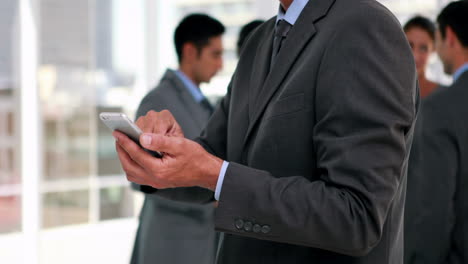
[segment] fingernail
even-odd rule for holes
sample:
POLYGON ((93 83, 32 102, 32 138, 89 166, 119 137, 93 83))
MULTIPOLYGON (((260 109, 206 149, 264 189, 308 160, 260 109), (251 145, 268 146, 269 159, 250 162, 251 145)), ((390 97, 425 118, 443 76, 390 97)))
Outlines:
POLYGON ((142 144, 147 146, 151 145, 152 139, 153 138, 149 135, 147 135, 143 134, 142 137, 142 144))

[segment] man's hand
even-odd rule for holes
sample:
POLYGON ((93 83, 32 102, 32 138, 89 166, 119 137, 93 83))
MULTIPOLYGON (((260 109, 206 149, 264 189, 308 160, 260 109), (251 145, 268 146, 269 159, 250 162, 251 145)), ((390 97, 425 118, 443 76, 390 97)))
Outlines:
MULTIPOLYGON (((113 135, 117 139, 116 147, 119 158, 128 180, 143 185, 148 185, 158 189, 182 187, 200 186, 214 191, 216 187, 217 181, 222 165, 223 161, 205 151, 200 145, 193 141, 180 137, 181 130, 177 123, 168 121, 167 123, 161 122, 164 126, 150 126, 142 127, 142 129, 147 129, 160 134, 144 133, 140 138, 140 144, 147 149, 163 152, 164 154, 163 158, 154 158, 122 133, 114 130, 113 135), (172 129, 167 130, 168 127, 172 129)), ((156 117, 156 121, 160 121, 156 117)))
POLYGON ((183 131, 173 116, 168 110, 164 110, 160 112, 157 112, 152 110, 147 112, 145 116, 142 116, 137 119, 136 124, 144 133, 150 133, 163 135, 177 137, 184 137, 183 131))

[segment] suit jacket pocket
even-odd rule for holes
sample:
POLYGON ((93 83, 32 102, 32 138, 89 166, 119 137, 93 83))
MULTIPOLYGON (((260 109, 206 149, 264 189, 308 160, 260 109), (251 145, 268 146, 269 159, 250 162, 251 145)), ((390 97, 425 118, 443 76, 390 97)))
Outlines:
POLYGON ((304 107, 304 100, 305 100, 303 91, 300 93, 292 94, 279 99, 271 104, 265 115, 265 120, 268 120, 272 118, 301 111, 304 107))

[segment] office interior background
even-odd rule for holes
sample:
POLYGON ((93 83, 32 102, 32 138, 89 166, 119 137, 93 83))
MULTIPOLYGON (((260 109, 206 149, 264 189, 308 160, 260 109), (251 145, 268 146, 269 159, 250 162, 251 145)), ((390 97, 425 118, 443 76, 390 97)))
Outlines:
MULTIPOLYGON (((224 63, 223 71, 209 83, 202 85, 202 90, 214 101, 224 95, 228 83, 237 63, 235 45, 240 27, 251 20, 258 18, 265 19, 277 14, 278 0, 79 0, 1 0, 0 5, 0 108, 0 263, 70 263, 128 263, 137 227, 137 220, 143 197, 132 191, 120 168, 110 131, 99 122, 98 113, 102 111, 121 111, 133 118, 140 100, 158 81, 167 67, 176 68, 177 62, 172 40, 173 31, 179 20, 188 13, 203 12, 215 17, 226 25, 224 63)), ((402 23, 415 14, 421 14, 434 19, 440 10, 450 0, 379 0, 391 10, 402 23)), ((431 59, 428 72, 430 79, 449 84, 451 78, 445 77, 435 54, 431 59)))

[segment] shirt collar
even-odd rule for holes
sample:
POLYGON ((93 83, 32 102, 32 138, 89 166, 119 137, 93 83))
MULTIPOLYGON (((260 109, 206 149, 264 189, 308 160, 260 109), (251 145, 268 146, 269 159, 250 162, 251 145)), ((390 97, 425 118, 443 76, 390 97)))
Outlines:
POLYGON ((468 62, 464 64, 459 68, 457 69, 453 75, 453 80, 456 81, 463 73, 468 71, 468 62))
POLYGON ((185 87, 190 93, 197 102, 201 102, 205 97, 201 92, 198 86, 191 80, 181 71, 179 70, 175 70, 174 72, 178 78, 182 81, 185 87))
POLYGON ((286 12, 280 4, 276 21, 277 22, 282 19, 283 19, 289 23, 290 25, 294 25, 301 13, 305 6, 309 1, 310 0, 294 0, 291 4, 286 12))

